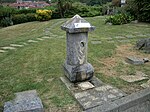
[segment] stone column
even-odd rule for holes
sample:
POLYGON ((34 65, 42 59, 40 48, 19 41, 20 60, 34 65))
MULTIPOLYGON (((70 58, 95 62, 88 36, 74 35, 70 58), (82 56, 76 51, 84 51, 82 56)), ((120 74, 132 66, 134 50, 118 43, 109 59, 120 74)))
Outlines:
POLYGON ((75 15, 75 16, 61 26, 62 30, 65 30, 66 32, 67 42, 67 54, 66 61, 63 66, 64 68, 65 74, 71 82, 75 82, 87 80, 93 77, 94 71, 94 70, 91 64, 87 62, 87 57, 88 39, 88 32, 94 30, 95 28, 95 27, 90 25, 90 23, 86 21, 86 20, 82 18, 78 15, 75 15))

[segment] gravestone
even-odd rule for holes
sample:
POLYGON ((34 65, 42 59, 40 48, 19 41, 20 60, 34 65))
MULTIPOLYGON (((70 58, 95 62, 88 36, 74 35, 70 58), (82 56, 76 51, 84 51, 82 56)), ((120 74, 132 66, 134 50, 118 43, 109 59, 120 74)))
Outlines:
POLYGON ((147 39, 142 39, 138 40, 136 44, 136 48, 139 50, 144 50, 145 52, 150 53, 150 38, 145 38, 147 39))
POLYGON ((29 90, 31 91, 26 91, 17 93, 15 94, 16 96, 14 100, 6 102, 4 105, 4 111, 2 112, 44 112, 43 106, 41 100, 37 95, 36 90, 29 90))
POLYGON ((126 57, 126 61, 131 64, 135 65, 139 65, 144 64, 144 60, 143 59, 139 59, 139 58, 132 56, 128 56, 130 57, 126 57))
POLYGON ((87 56, 88 38, 88 32, 94 30, 95 28, 95 27, 90 25, 90 23, 86 21, 86 20, 82 18, 78 15, 75 15, 75 16, 61 26, 61 29, 66 31, 67 41, 67 56, 66 61, 63 66, 65 74, 71 82, 77 82, 87 80, 93 77, 94 71, 94 70, 93 66, 89 63, 87 61, 87 56))

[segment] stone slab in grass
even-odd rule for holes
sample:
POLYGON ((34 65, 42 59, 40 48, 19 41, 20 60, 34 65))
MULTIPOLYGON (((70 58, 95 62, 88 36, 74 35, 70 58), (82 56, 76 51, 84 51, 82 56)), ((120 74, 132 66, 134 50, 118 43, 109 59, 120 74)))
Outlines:
POLYGON ((39 41, 45 40, 41 38, 37 38, 37 40, 41 40, 39 41))
POLYGON ((144 60, 143 59, 139 59, 139 58, 132 56, 128 56, 130 57, 126 57, 126 62, 127 62, 134 65, 139 65, 144 64, 144 60))
POLYGON ((32 40, 28 40, 29 43, 35 43, 39 41, 32 40))
POLYGON ((15 96, 16 96, 14 100, 6 102, 4 105, 4 111, 2 112, 44 112, 44 111, 41 99, 37 96, 37 94, 36 90, 29 90, 31 91, 27 91, 16 93, 15 92, 15 96))
POLYGON ((8 51, 2 50, 0 50, 0 53, 4 53, 8 51))
POLYGON ((121 36, 116 36, 113 38, 120 39, 125 38, 127 37, 121 36))
POLYGON ((23 47, 25 45, 14 44, 10 44, 10 46, 15 47, 23 47))
POLYGON ((131 83, 131 82, 135 82, 144 80, 148 79, 147 75, 145 75, 145 74, 141 72, 138 72, 134 75, 122 75, 119 77, 123 80, 131 83))
POLYGON ((93 44, 101 44, 102 42, 98 40, 94 40, 90 42, 93 44))
POLYGON ((140 85, 144 88, 150 88, 150 80, 149 80, 145 83, 144 83, 140 85))
POLYGON ((78 84, 71 83, 66 77, 61 77, 62 82, 63 82, 70 91, 80 105, 83 109, 83 110, 87 110, 91 108, 94 108, 103 104, 106 102, 111 102, 116 100, 122 97, 126 96, 126 94, 120 90, 112 86, 108 85, 105 84, 98 79, 99 78, 93 77, 90 81, 89 79, 89 83, 90 83, 95 86, 94 88, 86 90, 82 90, 81 88, 77 86, 78 84))
POLYGON ((13 47, 1 47, 2 49, 7 50, 15 50, 17 48, 13 47))
POLYGON ((115 88, 109 85, 104 85, 99 87, 98 87, 84 91, 80 92, 74 94, 74 96, 84 110, 85 110, 101 105, 106 102, 110 102, 125 96, 126 94, 115 88))
POLYGON ((49 39, 51 37, 47 36, 45 36, 40 38, 44 39, 49 39))

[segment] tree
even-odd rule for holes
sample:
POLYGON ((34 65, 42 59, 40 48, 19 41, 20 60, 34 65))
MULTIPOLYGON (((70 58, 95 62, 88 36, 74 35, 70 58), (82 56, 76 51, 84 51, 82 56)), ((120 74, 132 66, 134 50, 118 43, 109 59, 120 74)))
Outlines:
POLYGON ((58 9, 61 16, 63 18, 66 11, 70 9, 72 6, 72 2, 74 1, 70 0, 58 0, 58 9))
POLYGON ((120 0, 112 0, 112 5, 119 7, 120 5, 120 0))

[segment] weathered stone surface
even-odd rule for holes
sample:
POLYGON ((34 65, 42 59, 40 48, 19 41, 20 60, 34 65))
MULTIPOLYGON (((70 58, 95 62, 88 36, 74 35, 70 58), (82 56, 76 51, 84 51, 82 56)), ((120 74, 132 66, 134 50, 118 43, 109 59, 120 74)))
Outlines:
POLYGON ((98 106, 103 105, 104 103, 113 101, 122 97, 126 96, 127 95, 116 88, 113 87, 109 85, 104 85, 102 86, 88 90, 81 92, 75 93, 74 95, 77 100, 83 109, 85 110, 98 106))
POLYGON ((28 40, 29 43, 35 43, 39 41, 32 40, 28 40))
POLYGON ((7 51, 3 50, 0 50, 0 53, 5 53, 7 51))
POLYGON ((144 88, 150 88, 150 80, 149 80, 145 83, 144 83, 140 85, 144 88))
POLYGON ((41 40, 39 41, 45 40, 41 38, 37 38, 37 40, 41 40))
POLYGON ((41 38, 45 39, 49 39, 51 37, 45 36, 41 38))
MULTIPOLYGON (((68 78, 66 77, 60 77, 61 80, 71 92, 76 93, 80 91, 82 91, 81 88, 78 87, 78 83, 79 84, 83 82, 74 83, 70 82, 68 78)), ((103 84, 103 82, 98 79, 98 78, 94 76, 95 77, 91 77, 93 78, 88 81, 96 87, 102 86, 103 84)))
POLYGON ((69 20, 61 26, 61 29, 66 31, 70 33, 76 33, 83 32, 81 33, 91 31, 95 29, 95 27, 90 25, 90 23, 86 21, 86 20, 82 18, 78 15, 75 15, 74 17, 69 20))
POLYGON ((130 56, 126 58, 126 61, 131 64, 138 65, 144 64, 144 63, 143 59, 141 59, 131 56, 130 56))
POLYGON ((143 73, 138 71, 135 75, 124 75, 120 76, 120 78, 128 82, 134 82, 143 80, 148 79, 147 75, 146 75, 143 73))
POLYGON ((75 16, 61 26, 62 30, 64 30, 66 31, 67 41, 67 56, 66 61, 63 66, 65 73, 69 80, 73 82, 77 82, 87 80, 93 77, 94 71, 94 70, 93 66, 89 63, 87 61, 87 55, 88 37, 88 31, 90 31, 94 30, 94 26, 91 26, 89 22, 88 22, 84 19, 79 16, 80 15, 75 15, 75 16))
POLYGON ((65 77, 61 77, 61 79, 65 84, 75 98, 83 109, 86 110, 97 107, 98 106, 102 105, 106 103, 110 103, 125 96, 126 96, 126 94, 120 90, 116 88, 109 85, 106 85, 97 78, 95 76, 90 80, 88 81, 95 86, 94 88, 86 90, 82 90, 82 89, 76 85, 80 84, 80 82, 76 83, 78 84, 72 83, 66 78, 65 77))
POLYGON ((147 58, 143 58, 144 63, 149 62, 149 59, 147 58))
POLYGON ((85 81, 87 82, 82 82, 78 84, 78 87, 82 89, 82 90, 86 90, 96 87, 94 85, 89 82, 85 81))
POLYGON ((70 81, 73 82, 78 82, 82 81, 87 80, 93 77, 94 71, 94 70, 93 66, 89 63, 82 64, 80 65, 81 64, 77 65, 70 65, 66 63, 63 65, 65 77, 66 75, 70 81))
POLYGON ((13 47, 1 47, 2 49, 7 50, 15 50, 17 48, 13 47))
POLYGON ((36 92, 35 90, 31 90, 31 91, 20 92, 15 94, 16 96, 16 98, 14 100, 6 102, 4 106, 4 112, 44 112, 43 106, 41 101, 39 97, 38 97, 36 92))
POLYGON ((136 44, 136 48, 140 50, 144 50, 145 52, 150 53, 150 38, 145 38, 147 39, 142 39, 138 40, 136 44))
POLYGON ((149 102, 150 96, 150 88, 148 88, 143 90, 142 90, 136 93, 130 94, 132 95, 128 95, 124 97, 123 97, 111 102, 106 102, 99 106, 86 110, 85 112, 149 112, 150 110, 150 100, 149 102))
POLYGON ((96 40, 91 41, 92 44, 101 44, 103 42, 96 40))
POLYGON ((10 44, 10 46, 15 47, 23 47, 25 45, 14 44, 10 44))

